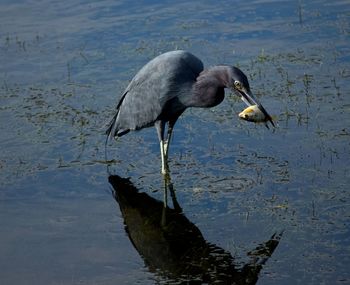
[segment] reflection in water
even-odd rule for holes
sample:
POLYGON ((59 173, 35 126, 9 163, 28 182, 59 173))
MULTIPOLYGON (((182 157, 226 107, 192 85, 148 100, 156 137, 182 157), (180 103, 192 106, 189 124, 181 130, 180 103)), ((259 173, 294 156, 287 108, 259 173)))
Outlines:
POLYGON ((165 207, 163 202, 157 200, 144 193, 139 193, 130 180, 114 175, 108 178, 114 189, 113 194, 120 207, 124 220, 126 231, 132 243, 143 259, 149 270, 160 277, 178 284, 187 283, 232 284, 253 284, 257 282, 259 273, 263 265, 276 249, 282 234, 274 234, 270 240, 260 245, 254 251, 247 253, 251 258, 247 264, 239 266, 229 252, 217 246, 206 241, 198 228, 185 217, 176 201, 174 193, 172 193, 174 208, 165 207))

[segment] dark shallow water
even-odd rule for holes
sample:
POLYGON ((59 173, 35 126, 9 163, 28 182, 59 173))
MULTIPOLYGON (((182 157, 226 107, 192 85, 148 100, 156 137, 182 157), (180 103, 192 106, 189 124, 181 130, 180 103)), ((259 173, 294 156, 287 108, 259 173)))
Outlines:
POLYGON ((223 256, 238 268, 249 262, 248 252, 269 240, 274 233, 284 232, 279 244, 260 272, 258 284, 349 284, 350 244, 349 220, 350 216, 349 173, 350 145, 350 6, 347 1, 245 1, 157 2, 102 1, 90 4, 79 1, 1 1, 0 6, 0 241, 0 284, 179 284, 179 278, 151 262, 149 256, 136 244, 149 244, 143 238, 156 233, 155 229, 136 235, 138 243, 131 242, 125 230, 126 219, 121 210, 123 206, 115 200, 109 178, 110 174, 130 179, 134 188, 160 202, 163 198, 163 185, 156 132, 153 128, 130 134, 108 147, 108 157, 115 159, 107 166, 105 162, 103 125, 112 114, 118 98, 130 79, 142 65, 159 53, 174 49, 186 49, 200 57, 206 66, 221 63, 238 65, 248 74, 253 91, 275 117, 279 127, 270 131, 263 126, 240 121, 237 115, 245 105, 228 92, 224 103, 210 110, 189 109, 177 123, 170 154, 173 186, 189 227, 199 231, 203 237, 197 241, 224 251, 223 256))

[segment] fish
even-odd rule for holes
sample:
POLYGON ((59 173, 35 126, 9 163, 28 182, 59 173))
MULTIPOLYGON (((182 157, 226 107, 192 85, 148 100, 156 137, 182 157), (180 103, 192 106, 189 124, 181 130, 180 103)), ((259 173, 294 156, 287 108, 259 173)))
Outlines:
POLYGON ((260 123, 265 123, 265 126, 268 128, 267 122, 270 121, 274 127, 274 125, 272 119, 270 116, 263 113, 257 105, 251 105, 242 111, 238 116, 243 120, 251 122, 260 123))
POLYGON ((243 110, 240 114, 239 112, 239 118, 251 122, 257 122, 255 123, 262 122, 266 122, 268 119, 263 112, 259 109, 257 105, 252 105, 243 110))

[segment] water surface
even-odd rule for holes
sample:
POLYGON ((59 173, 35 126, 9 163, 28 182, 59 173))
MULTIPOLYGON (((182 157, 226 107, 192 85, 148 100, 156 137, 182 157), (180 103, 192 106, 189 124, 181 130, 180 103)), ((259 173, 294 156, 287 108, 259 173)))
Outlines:
POLYGON ((119 96, 137 70, 150 59, 162 52, 175 49, 189 50, 202 59, 206 66, 223 63, 237 65, 248 75, 252 89, 269 112, 276 116, 277 128, 273 130, 239 120, 237 115, 245 105, 228 91, 222 104, 210 110, 194 109, 186 111, 176 125, 170 156, 172 180, 178 202, 186 219, 198 229, 206 243, 214 245, 233 257, 236 266, 249 262, 248 252, 269 240, 274 233, 284 231, 279 244, 258 275, 258 284, 349 284, 350 280, 348 269, 350 252, 349 227, 350 200, 348 188, 350 182, 349 163, 350 155, 350 56, 350 5, 345 1, 243 1, 159 2, 102 1, 95 3, 75 1, 1 1, 0 6, 0 146, 0 284, 172 284, 180 281, 149 266, 147 259, 134 247, 125 230, 125 221, 108 179, 111 174, 130 179, 134 188, 160 202, 164 198, 156 131, 152 128, 130 134, 109 145, 108 154, 113 161, 106 166, 104 154, 104 124, 112 115, 119 96))

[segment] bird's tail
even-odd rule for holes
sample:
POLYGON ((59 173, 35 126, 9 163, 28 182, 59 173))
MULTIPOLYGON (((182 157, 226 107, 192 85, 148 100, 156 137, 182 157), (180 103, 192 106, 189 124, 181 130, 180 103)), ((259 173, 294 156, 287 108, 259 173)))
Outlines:
MULTIPOLYGON (((107 125, 107 128, 105 132, 106 136, 105 145, 105 161, 108 162, 107 147, 108 142, 110 138, 114 138, 116 130, 115 131, 116 125, 116 121, 118 113, 119 112, 117 112, 110 121, 107 125)), ((107 170, 109 173, 109 168, 107 165, 107 170)))
POLYGON ((119 110, 125 97, 128 92, 126 91, 121 98, 117 106, 117 110, 115 114, 108 124, 107 125, 106 133, 107 137, 106 141, 112 137, 115 138, 123 135, 129 132, 129 129, 117 129, 117 119, 119 112, 119 110))
POLYGON ((107 128, 105 132, 105 133, 107 136, 107 142, 111 137, 115 137, 116 129, 116 121, 118 114, 118 112, 116 112, 116 113, 110 121, 107 126, 107 128))

